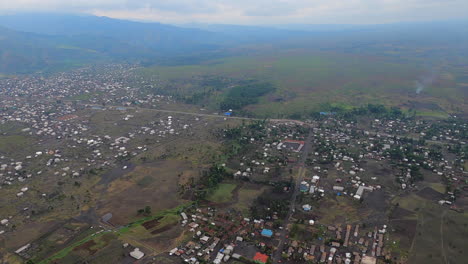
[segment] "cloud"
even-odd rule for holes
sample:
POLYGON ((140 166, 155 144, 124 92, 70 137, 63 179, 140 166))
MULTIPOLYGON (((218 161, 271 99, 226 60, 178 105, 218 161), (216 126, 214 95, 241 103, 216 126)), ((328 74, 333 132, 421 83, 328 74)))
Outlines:
POLYGON ((44 11, 88 13, 119 18, 158 21, 169 23, 185 23, 189 22, 212 23, 249 24, 320 23, 381 23, 405 21, 436 20, 468 17, 468 0, 462 0, 13 0, 0 0, 0 11, 44 11))

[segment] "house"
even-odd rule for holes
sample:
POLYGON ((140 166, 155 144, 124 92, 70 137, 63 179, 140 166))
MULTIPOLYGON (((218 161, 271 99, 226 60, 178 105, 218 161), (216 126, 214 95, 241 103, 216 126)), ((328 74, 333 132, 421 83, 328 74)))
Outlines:
POLYGON ((273 231, 269 229, 263 229, 261 233, 262 236, 270 238, 273 236, 273 231))
POLYGON ((361 198, 364 192, 364 190, 372 191, 375 189, 371 187, 361 186, 363 185, 359 186, 357 191, 355 195, 354 194, 354 198, 359 199, 361 198))
POLYGON ((182 211, 181 216, 183 219, 183 220, 187 220, 188 219, 187 215, 183 212, 182 211))
POLYGON ((303 210, 306 211, 310 211, 312 207, 308 204, 306 204, 302 206, 303 210))
POLYGON ((202 236, 204 237, 200 238, 201 243, 205 244, 206 243, 209 241, 210 237, 206 236, 202 236))
POLYGON ((344 187, 340 186, 333 186, 333 190, 335 191, 339 191, 340 192, 344 191, 344 187))
POLYGON ((131 253, 130 251, 130 256, 138 260, 144 257, 145 254, 138 249, 140 248, 135 248, 131 253))
POLYGON ((363 256, 361 260, 361 264, 375 264, 377 263, 377 259, 375 257, 369 256, 363 256))
POLYGON ((262 264, 264 264, 268 262, 268 258, 269 258, 268 256, 259 252, 257 252, 254 257, 254 259, 253 257, 254 262, 262 264))
POLYGON ((302 181, 300 185, 300 191, 303 192, 307 192, 309 189, 309 185, 306 181, 302 181))

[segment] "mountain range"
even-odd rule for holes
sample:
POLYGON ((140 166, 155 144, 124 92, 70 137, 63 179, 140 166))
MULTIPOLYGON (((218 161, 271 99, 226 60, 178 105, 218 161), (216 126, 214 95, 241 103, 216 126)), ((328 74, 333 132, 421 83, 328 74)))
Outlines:
POLYGON ((436 46, 440 56, 456 49, 457 54, 468 54, 468 21, 454 21, 450 22, 359 26, 360 25, 307 25, 266 27, 258 26, 211 25, 194 25, 176 26, 157 23, 147 23, 84 15, 56 14, 39 14, 23 13, 21 14, 0 16, 0 72, 8 74, 55 71, 70 67, 75 67, 89 63, 110 62, 121 62, 140 63, 144 65, 196 63, 205 60, 229 55, 246 49, 242 47, 263 46, 312 48, 326 50, 336 50, 348 52, 380 52, 385 45, 399 45, 424 47, 430 45, 432 54, 436 46))

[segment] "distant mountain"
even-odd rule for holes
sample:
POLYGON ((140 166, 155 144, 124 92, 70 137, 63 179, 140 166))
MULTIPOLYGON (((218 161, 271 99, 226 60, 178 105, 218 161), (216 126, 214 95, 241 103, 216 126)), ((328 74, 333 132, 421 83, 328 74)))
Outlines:
MULTIPOLYGON (((189 61, 193 62, 198 60, 194 54, 210 52, 219 48, 221 44, 214 44, 214 33, 204 31, 196 29, 188 29, 156 23, 142 23, 113 19, 104 17, 48 14, 21 14, 0 17, 0 72, 7 73, 25 73, 58 69, 90 63, 111 61, 153 64, 157 62, 184 61, 178 57, 190 55, 189 61)), ((219 39, 215 42, 222 43, 219 39)))
POLYGON ((16 14, 18 15, 0 16, 0 25, 14 30, 48 35, 76 37, 78 36, 108 38, 121 42, 140 47, 148 48, 160 53, 171 52, 182 52, 188 49, 199 50, 215 48, 219 46, 219 36, 210 32, 197 29, 182 28, 174 26, 157 23, 146 23, 115 19, 110 18, 85 15, 41 14, 16 14))
POLYGON ((467 21, 451 22, 394 24, 386 25, 295 25, 270 27, 225 25, 192 25, 181 27, 156 23, 144 23, 94 16, 55 14, 18 14, 12 15, 0 16, 0 65, 0 73, 21 73, 52 70, 92 63, 113 61, 139 63, 143 65, 162 64, 166 65, 195 64, 207 60, 247 52, 253 48, 255 52, 267 48, 297 48, 378 55, 395 56, 400 60, 416 54, 422 58, 435 55, 440 56, 452 55, 459 58, 468 54, 468 25, 467 21))
POLYGON ((79 36, 43 35, 34 33, 22 32, 0 27, 0 73, 28 73, 40 71, 43 72, 61 70, 90 63, 118 61, 130 61, 137 62, 152 56, 157 56, 151 50, 140 47, 136 47, 129 44, 104 37, 79 36))
POLYGON ((43 71, 55 67, 63 67, 67 61, 73 61, 76 63, 84 63, 103 59, 101 55, 95 51, 83 49, 69 45, 70 41, 63 38, 43 36, 37 34, 23 33, 0 27, 0 72, 7 73, 28 73, 34 71, 43 71))
POLYGON ((217 33, 226 37, 230 40, 237 43, 249 43, 256 42, 275 41, 287 38, 295 38, 307 36, 311 36, 312 32, 296 29, 289 29, 276 27, 258 26, 231 25, 223 24, 184 24, 186 25, 181 25, 182 27, 199 29, 210 32, 217 33))

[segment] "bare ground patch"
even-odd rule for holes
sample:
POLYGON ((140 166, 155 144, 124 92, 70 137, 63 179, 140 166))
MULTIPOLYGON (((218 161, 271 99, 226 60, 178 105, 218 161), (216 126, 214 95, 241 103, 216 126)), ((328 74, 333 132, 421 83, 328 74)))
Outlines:
POLYGON ((162 210, 176 207, 182 203, 178 193, 178 179, 180 174, 184 171, 189 169, 188 163, 181 161, 171 160, 167 160, 147 165, 137 166, 133 171, 114 181, 110 185, 103 201, 97 211, 101 214, 110 212, 114 215, 110 222, 116 226, 126 224, 134 219, 137 215, 137 210, 149 205, 154 213, 162 210), (147 181, 148 184, 144 185, 138 184, 144 178, 151 178, 151 181, 147 181))
POLYGON ((433 201, 437 201, 443 198, 443 194, 438 192, 433 189, 429 187, 426 187, 418 192, 417 195, 425 199, 431 200, 433 201))

